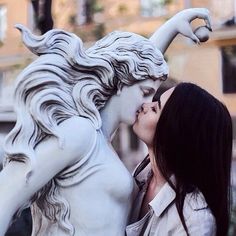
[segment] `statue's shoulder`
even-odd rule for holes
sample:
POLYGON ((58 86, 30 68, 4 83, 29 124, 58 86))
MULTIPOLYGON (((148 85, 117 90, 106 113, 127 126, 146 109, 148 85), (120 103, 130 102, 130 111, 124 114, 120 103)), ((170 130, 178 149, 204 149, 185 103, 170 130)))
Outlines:
POLYGON ((65 131, 67 131, 67 130, 73 133, 76 132, 82 132, 86 130, 86 131, 90 131, 95 133, 96 131, 96 130, 93 124, 90 120, 90 119, 84 117, 78 116, 74 116, 64 121, 60 124, 61 129, 65 131), (74 130, 71 130, 72 129, 74 130))
POLYGON ((65 140, 66 146, 70 148, 79 154, 79 156, 84 156, 91 149, 93 145, 95 140, 96 140, 97 132, 92 122, 87 118, 82 117, 78 116, 73 116, 60 124, 61 132, 63 132, 62 136, 66 139, 65 140))

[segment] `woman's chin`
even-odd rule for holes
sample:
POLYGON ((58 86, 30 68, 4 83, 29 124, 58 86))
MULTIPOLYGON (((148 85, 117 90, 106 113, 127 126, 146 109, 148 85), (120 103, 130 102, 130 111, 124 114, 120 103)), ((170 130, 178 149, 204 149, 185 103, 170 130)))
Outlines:
POLYGON ((132 126, 133 132, 137 135, 136 131, 137 127, 137 125, 136 120, 132 126))

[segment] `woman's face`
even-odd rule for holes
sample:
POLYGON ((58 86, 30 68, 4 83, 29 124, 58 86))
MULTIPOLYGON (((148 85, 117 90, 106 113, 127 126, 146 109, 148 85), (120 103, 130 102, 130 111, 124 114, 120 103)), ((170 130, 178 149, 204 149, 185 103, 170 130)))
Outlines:
POLYGON ((151 147, 155 133, 156 127, 158 121, 163 108, 174 90, 174 88, 171 88, 162 94, 159 102, 152 102, 143 104, 141 108, 137 113, 137 117, 135 122, 133 126, 133 129, 137 136, 149 147, 151 147))
POLYGON ((134 124, 136 117, 137 111, 139 110, 143 103, 151 102, 153 96, 160 85, 161 81, 159 80, 146 79, 146 80, 141 81, 131 86, 124 86, 118 96, 119 98, 119 102, 120 106, 119 109, 120 117, 120 121, 131 125, 134 124))

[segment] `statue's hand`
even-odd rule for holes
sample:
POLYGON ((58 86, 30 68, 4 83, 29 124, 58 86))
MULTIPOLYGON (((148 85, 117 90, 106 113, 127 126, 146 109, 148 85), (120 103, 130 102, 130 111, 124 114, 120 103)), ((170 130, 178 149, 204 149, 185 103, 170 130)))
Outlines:
POLYGON ((150 38, 150 41, 154 43, 160 51, 164 54, 166 50, 172 41, 179 33, 191 39, 196 43, 204 42, 204 41, 208 40, 209 36, 209 31, 211 31, 211 24, 210 20, 209 11, 205 8, 189 8, 191 9, 186 9, 178 13, 171 18, 157 30, 154 33, 150 38), (196 19, 201 19, 205 21, 205 25, 198 27, 194 32, 192 28, 191 22, 196 19))
POLYGON ((212 31, 211 27, 211 23, 209 14, 209 10, 205 8, 189 8, 191 9, 186 9, 178 13, 173 17, 171 18, 169 23, 175 25, 175 29, 177 32, 175 33, 179 33, 191 39, 196 43, 198 43, 206 41, 209 37, 209 31, 212 31), (198 27, 194 32, 191 26, 191 22, 196 19, 202 19, 205 21, 205 25, 200 27, 198 27))

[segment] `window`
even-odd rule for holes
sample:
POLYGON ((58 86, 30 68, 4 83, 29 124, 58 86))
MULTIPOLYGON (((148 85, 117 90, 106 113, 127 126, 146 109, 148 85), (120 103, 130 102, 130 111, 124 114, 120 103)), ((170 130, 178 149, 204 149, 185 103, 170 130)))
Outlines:
POLYGON ((145 17, 153 17, 165 15, 167 12, 166 8, 166 4, 170 2, 170 0, 140 0, 141 6, 141 15, 145 17))
POLYGON ((236 76, 235 78, 236 72, 236 46, 226 46, 221 48, 222 62, 222 77, 223 93, 236 93, 236 76))
POLYGON ((7 9, 4 5, 0 5, 0 41, 3 41, 6 35, 7 23, 7 9))

